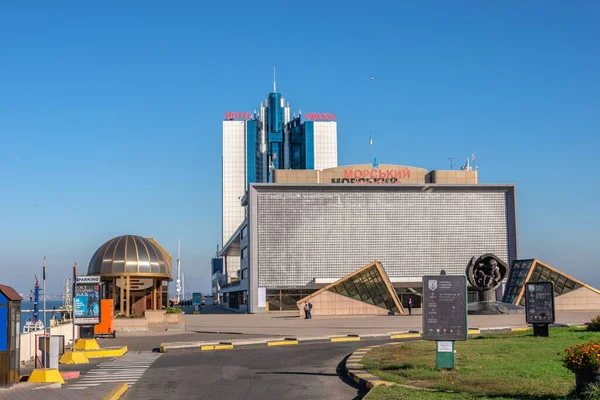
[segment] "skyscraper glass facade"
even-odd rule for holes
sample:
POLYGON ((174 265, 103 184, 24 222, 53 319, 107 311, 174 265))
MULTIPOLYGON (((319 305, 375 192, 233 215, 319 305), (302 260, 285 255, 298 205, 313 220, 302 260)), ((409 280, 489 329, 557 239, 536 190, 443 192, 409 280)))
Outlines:
POLYGON ((223 125, 223 163, 222 167, 223 215, 223 243, 225 244, 243 221, 245 213, 240 201, 251 183, 267 183, 273 181, 273 171, 279 169, 325 169, 337 166, 337 123, 334 118, 324 121, 302 121, 302 113, 291 113, 289 104, 281 94, 273 90, 255 113, 227 113, 223 125))

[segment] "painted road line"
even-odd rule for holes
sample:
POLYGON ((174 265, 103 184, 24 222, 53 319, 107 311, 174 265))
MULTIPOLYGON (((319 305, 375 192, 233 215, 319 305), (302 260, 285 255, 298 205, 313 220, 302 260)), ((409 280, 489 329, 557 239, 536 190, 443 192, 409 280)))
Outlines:
POLYGON ((67 383, 64 388, 74 390, 81 389, 85 389, 107 383, 118 383, 125 384, 129 387, 133 386, 143 375, 148 368, 162 355, 161 353, 145 352, 131 353, 124 356, 101 363, 95 368, 89 371, 80 378, 73 381, 73 383, 67 383))
POLYGON ((216 350, 230 350, 234 348, 234 344, 223 343, 221 344, 211 345, 207 345, 201 346, 201 350, 205 351, 216 350))
POLYGON ((119 400, 125 393, 128 389, 129 386, 126 384, 118 384, 102 399, 105 400, 119 400))
POLYGON ((287 340, 273 341, 267 342, 267 346, 279 346, 296 345, 299 343, 298 340, 294 339, 285 339, 287 340))
POLYGON ((415 338, 420 338, 422 334, 418 333, 400 333, 398 334, 392 334, 390 337, 390 339, 396 339, 415 338))
POLYGON ((337 337, 331 337, 330 340, 332 342, 347 342, 360 341, 360 336, 356 335, 347 335, 349 336, 337 337))

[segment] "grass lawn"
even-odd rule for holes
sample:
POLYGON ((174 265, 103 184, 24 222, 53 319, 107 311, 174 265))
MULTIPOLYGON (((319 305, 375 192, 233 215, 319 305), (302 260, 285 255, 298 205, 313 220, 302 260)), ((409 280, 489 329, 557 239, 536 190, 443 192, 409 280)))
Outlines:
POLYGON ((417 400, 424 399, 492 399, 497 400, 517 398, 566 400, 575 387, 575 375, 561 365, 561 354, 565 348, 574 344, 600 340, 600 333, 590 332, 573 328, 558 328, 550 330, 550 338, 534 338, 531 331, 486 335, 463 342, 456 342, 455 369, 450 371, 435 369, 435 342, 400 343, 377 348, 367 354, 361 362, 372 373, 385 380, 407 385, 456 392, 456 393, 439 393, 414 390, 399 387, 377 388, 368 396, 369 400, 408 398, 417 400))

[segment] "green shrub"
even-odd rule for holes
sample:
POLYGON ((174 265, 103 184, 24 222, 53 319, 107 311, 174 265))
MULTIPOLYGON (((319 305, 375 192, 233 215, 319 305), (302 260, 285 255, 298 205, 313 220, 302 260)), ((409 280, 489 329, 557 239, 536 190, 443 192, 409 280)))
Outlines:
POLYGON ((578 344, 568 347, 565 350, 563 358, 563 366, 565 367, 574 373, 597 374, 600 370, 600 342, 587 342, 589 343, 578 344))
POLYGON ((127 316, 124 314, 119 314, 114 317, 117 319, 135 319, 144 318, 144 316, 143 315, 133 314, 129 315, 131 316, 127 316))
POLYGON ((596 332, 600 332, 600 315, 599 315, 592 319, 587 328, 588 331, 596 332))
POLYGON ((192 314, 196 315, 200 314, 200 311, 196 310, 192 312, 194 313, 192 314))
POLYGON ((167 314, 177 314, 182 313, 182 310, 179 308, 173 307, 169 307, 171 308, 167 308, 166 311, 167 314))

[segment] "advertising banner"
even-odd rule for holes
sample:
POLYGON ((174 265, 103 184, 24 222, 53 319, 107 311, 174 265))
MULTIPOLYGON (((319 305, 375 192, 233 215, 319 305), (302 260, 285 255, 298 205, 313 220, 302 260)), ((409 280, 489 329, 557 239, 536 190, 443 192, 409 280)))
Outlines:
POLYGON ((100 323, 100 281, 99 277, 87 277, 77 277, 77 281, 75 286, 74 301, 74 321, 75 325, 95 325, 100 323))

